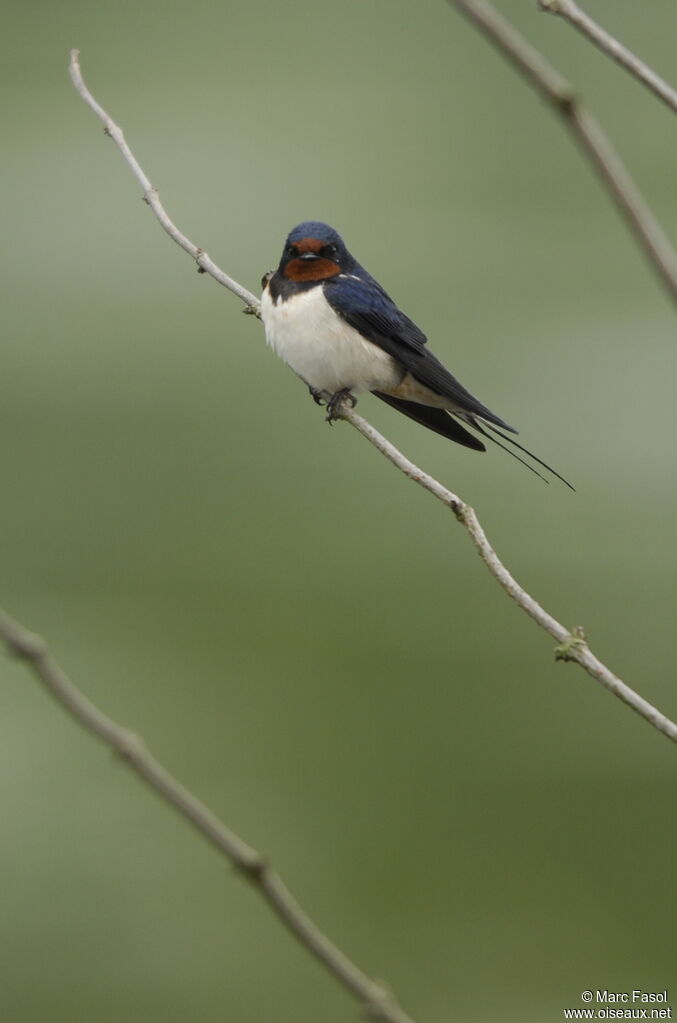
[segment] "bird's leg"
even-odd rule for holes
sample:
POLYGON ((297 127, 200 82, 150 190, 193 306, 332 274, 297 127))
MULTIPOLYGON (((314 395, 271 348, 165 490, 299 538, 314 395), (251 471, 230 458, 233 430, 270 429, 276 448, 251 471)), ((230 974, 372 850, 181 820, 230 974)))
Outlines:
POLYGON ((327 412, 326 421, 331 423, 340 418, 340 407, 344 401, 348 401, 353 409, 358 401, 351 393, 349 388, 344 388, 334 393, 327 402, 327 412))

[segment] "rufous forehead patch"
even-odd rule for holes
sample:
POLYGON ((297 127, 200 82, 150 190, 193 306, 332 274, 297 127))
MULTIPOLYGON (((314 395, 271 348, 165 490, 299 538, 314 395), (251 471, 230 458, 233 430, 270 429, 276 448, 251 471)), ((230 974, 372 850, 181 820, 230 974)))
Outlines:
POLYGON ((296 243, 295 246, 299 252, 308 252, 319 253, 324 246, 324 243, 318 239, 311 237, 307 237, 296 243))

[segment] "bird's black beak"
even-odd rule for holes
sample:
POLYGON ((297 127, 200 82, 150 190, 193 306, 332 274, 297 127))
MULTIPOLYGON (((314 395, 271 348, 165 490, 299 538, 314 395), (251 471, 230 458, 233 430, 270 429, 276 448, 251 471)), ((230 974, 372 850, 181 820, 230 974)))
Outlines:
POLYGON ((312 251, 304 251, 298 258, 305 261, 310 261, 315 260, 319 258, 318 254, 312 251))

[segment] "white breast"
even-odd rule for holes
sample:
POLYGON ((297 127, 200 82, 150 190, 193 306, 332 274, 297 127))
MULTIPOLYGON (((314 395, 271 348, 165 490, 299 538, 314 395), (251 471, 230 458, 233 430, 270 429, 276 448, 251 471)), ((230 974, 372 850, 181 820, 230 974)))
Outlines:
POLYGON ((383 350, 365 339, 338 316, 327 302, 321 285, 299 293, 284 301, 273 302, 268 289, 264 291, 261 304, 261 313, 268 343, 276 353, 301 379, 314 388, 333 394, 346 388, 354 393, 373 390, 389 390, 398 385, 404 374, 403 369, 383 350))

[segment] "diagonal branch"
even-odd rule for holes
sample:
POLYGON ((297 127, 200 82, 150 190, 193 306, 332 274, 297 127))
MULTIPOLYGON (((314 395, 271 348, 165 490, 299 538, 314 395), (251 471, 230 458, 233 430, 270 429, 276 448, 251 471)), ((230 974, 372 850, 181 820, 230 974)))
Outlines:
POLYGON ((634 76, 675 112, 677 112, 677 91, 651 68, 596 22, 572 0, 538 0, 539 5, 544 11, 561 17, 572 25, 603 52, 634 76))
POLYGON ((640 696, 609 669, 589 648, 584 630, 579 626, 569 631, 551 615, 526 591, 521 587, 497 555, 486 535, 473 508, 408 459, 373 427, 345 402, 341 410, 341 417, 347 420, 407 477, 421 486, 452 510, 457 519, 466 529, 486 566, 507 593, 536 623, 557 641, 555 655, 558 660, 575 661, 589 674, 671 740, 677 743, 677 725, 640 696))
POLYGON ((487 0, 447 0, 471 20, 510 61, 561 117, 594 166, 636 239, 672 297, 677 302, 677 253, 598 121, 580 102, 573 88, 487 0))
MULTIPOLYGON (((542 628, 557 640, 556 659, 575 661, 589 674, 671 740, 677 743, 677 725, 636 693, 602 663, 591 651, 581 627, 568 630, 549 614, 515 580, 493 550, 473 509, 441 484, 409 460, 366 421, 344 403, 340 414, 408 477, 418 483, 453 510, 457 518, 466 528, 486 565, 511 598, 542 628)), ((450 0, 465 9, 479 6, 483 17, 488 14, 492 32, 498 31, 503 45, 507 46, 526 74, 542 84, 543 89, 560 97, 567 87, 559 77, 528 44, 524 43, 507 22, 491 20, 498 16, 489 5, 472 0, 450 0)), ((78 92, 104 123, 108 134, 115 140, 142 185, 147 179, 126 143, 122 132, 90 94, 83 81, 79 66, 77 49, 71 52, 71 76, 78 92)), ((161 217, 153 204, 153 209, 170 236, 183 239, 178 243, 192 255, 199 250, 172 224, 163 208, 161 217)), ((210 262, 203 268, 241 298, 244 290, 210 262)), ((248 311, 256 311, 259 302, 247 292, 248 311)))
POLYGON ((260 302, 254 295, 236 281, 228 276, 211 260, 207 253, 182 234, 169 218, 160 200, 158 191, 154 188, 136 159, 127 143, 122 130, 109 116, 94 98, 87 88, 82 77, 79 62, 79 50, 73 49, 70 56, 70 75, 76 89, 86 104, 90 107, 103 123, 105 133, 114 140, 143 190, 143 199, 151 208, 163 228, 174 241, 196 261, 200 272, 207 273, 246 303, 245 311, 257 316, 260 302))
POLYGON ((105 743, 162 798, 181 814, 231 862, 256 888, 289 930, 360 1002, 368 1018, 385 1023, 412 1023, 411 1019, 397 1004, 385 987, 370 978, 345 955, 315 924, 296 901, 278 874, 263 857, 228 828, 198 799, 176 779, 148 752, 139 736, 122 727, 87 699, 57 663, 42 638, 30 632, 0 609, 0 636, 12 653, 26 661, 49 692, 85 729, 105 743))

